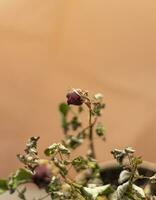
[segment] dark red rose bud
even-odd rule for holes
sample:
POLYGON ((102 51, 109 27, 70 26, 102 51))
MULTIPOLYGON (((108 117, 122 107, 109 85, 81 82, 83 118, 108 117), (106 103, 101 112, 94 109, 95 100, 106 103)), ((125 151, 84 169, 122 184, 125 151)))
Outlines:
POLYGON ((66 97, 67 97, 67 101, 68 105, 72 104, 73 105, 82 105, 83 104, 83 100, 81 96, 78 91, 79 90, 74 89, 70 91, 69 91, 66 97))
POLYGON ((36 185, 40 188, 44 188, 44 187, 48 186, 51 181, 52 173, 51 174, 51 169, 46 165, 40 165, 36 167, 34 171, 33 180, 36 185))

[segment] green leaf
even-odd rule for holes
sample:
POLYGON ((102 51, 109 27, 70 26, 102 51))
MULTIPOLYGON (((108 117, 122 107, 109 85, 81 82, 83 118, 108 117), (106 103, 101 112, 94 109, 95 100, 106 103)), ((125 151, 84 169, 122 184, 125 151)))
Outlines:
POLYGON ((75 158, 72 162, 72 164, 76 171, 79 172, 81 170, 88 169, 92 169, 92 175, 97 175, 95 174, 99 173, 99 167, 96 161, 96 160, 93 159, 88 157, 79 156, 75 158))
POLYGON ((81 156, 79 156, 75 158, 72 162, 72 164, 76 171, 81 171, 79 170, 87 169, 88 168, 88 164, 87 166, 88 162, 87 159, 81 156))
POLYGON ((21 155, 23 154, 18 154, 17 157, 19 160, 21 162, 26 166, 30 168, 30 169, 34 168, 37 164, 39 158, 38 155, 37 147, 37 143, 40 137, 31 137, 26 144, 25 154, 21 155))
POLYGON ((100 186, 91 188, 87 187, 83 187, 83 190, 82 191, 86 197, 90 200, 96 200, 96 198, 100 195, 107 195, 113 192, 112 191, 111 185, 107 184, 109 185, 100 186))
POLYGON ((59 110, 62 115, 67 116, 68 113, 70 109, 71 108, 67 105, 69 104, 63 103, 62 102, 59 106, 59 110))
POLYGON ((18 169, 15 174, 12 175, 9 179, 8 186, 11 192, 14 192, 18 186, 25 183, 32 182, 32 173, 28 170, 21 168, 22 169, 18 169))
POLYGON ((66 140, 63 140, 63 144, 69 148, 71 149, 75 149, 81 145, 83 143, 84 139, 78 135, 79 136, 69 135, 64 139, 66 140))
POLYGON ((56 157, 55 158, 54 156, 53 161, 56 167, 58 167, 60 169, 60 173, 64 176, 67 175, 68 171, 66 167, 67 166, 65 162, 64 164, 64 161, 60 160, 56 157))
POLYGON ((8 187, 7 180, 0 180, 0 194, 2 194, 8 190, 8 187))
POLYGON ((55 143, 53 144, 46 149, 45 148, 44 154, 45 152, 45 155, 49 156, 53 156, 53 155, 56 151, 58 148, 59 144, 57 143, 55 143))
POLYGON ((50 193, 54 191, 59 191, 61 188, 61 182, 59 178, 55 176, 53 176, 50 184, 48 185, 47 192, 50 193))
POLYGON ((103 108, 104 109, 105 108, 105 104, 98 102, 96 103, 94 103, 93 112, 92 114, 97 116, 101 116, 101 112, 103 108))
POLYGON ((81 123, 78 118, 77 116, 74 116, 71 121, 70 123, 71 123, 72 128, 74 131, 78 129, 80 126, 81 128, 81 123))
POLYGON ((62 153, 63 154, 70 154, 70 153, 69 149, 65 147, 65 146, 60 143, 55 143, 53 144, 46 149, 45 149, 44 153, 46 154, 44 155, 51 156, 56 155, 54 154, 58 152, 58 151, 62 153))
POLYGON ((61 114, 61 118, 62 128, 63 128, 65 133, 67 133, 68 129, 69 129, 69 125, 67 121, 67 115, 70 109, 70 107, 65 103, 61 103, 59 106, 59 110, 61 114))
POLYGON ((105 130, 105 129, 102 123, 98 123, 96 127, 96 132, 98 136, 104 136, 105 130))
POLYGON ((66 118, 63 114, 62 117, 62 127, 64 131, 65 135, 69 129, 69 123, 68 123, 66 118))
POLYGON ((63 154, 70 154, 70 150, 63 145, 61 144, 59 144, 59 151, 63 154))

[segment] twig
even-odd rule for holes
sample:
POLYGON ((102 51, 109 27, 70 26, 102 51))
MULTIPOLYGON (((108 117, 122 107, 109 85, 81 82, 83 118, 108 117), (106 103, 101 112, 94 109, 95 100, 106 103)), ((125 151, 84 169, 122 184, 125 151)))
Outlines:
POLYGON ((90 125, 90 124, 78 133, 78 135, 79 135, 83 134, 86 130, 90 129, 90 126, 92 126, 92 128, 95 124, 97 120, 97 118, 96 116, 92 124, 90 125))
POLYGON ((94 145, 93 140, 93 127, 96 121, 94 121, 93 125, 92 122, 92 111, 90 107, 89 109, 89 156, 93 157, 91 158, 96 158, 94 145))

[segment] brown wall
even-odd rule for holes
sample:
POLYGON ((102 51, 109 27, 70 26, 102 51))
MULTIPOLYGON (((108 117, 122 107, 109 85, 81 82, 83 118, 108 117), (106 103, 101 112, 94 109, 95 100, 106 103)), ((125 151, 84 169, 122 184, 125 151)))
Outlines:
POLYGON ((95 0, 48 0, 44 1, 38 0, 16 0, 12 1, 6 0, 0 0, 0 7, 0 86, 0 132, 1 136, 0 143, 0 157, 1 161, 0 170, 0 176, 5 176, 19 165, 15 158, 16 154, 23 151, 25 141, 32 135, 39 135, 42 137, 40 143, 41 150, 52 142, 57 141, 62 137, 59 125, 59 115, 57 111, 57 104, 64 99, 66 90, 71 87, 80 87, 87 89, 93 93, 97 91, 104 93, 107 108, 103 117, 107 130, 107 144, 97 141, 98 146, 97 149, 99 161, 111 159, 110 150, 117 147, 134 146, 146 160, 155 161, 156 157, 152 152, 156 145, 156 108, 155 104, 156 96, 156 59, 155 55, 156 47, 156 0, 95 0))

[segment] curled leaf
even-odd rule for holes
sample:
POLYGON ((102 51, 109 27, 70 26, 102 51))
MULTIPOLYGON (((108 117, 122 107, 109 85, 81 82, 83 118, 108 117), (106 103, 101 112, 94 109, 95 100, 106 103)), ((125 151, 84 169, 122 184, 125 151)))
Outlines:
POLYGON ((128 170, 124 170, 120 173, 118 182, 121 184, 128 180, 130 177, 131 174, 128 170))
POLYGON ((83 190, 82 190, 85 196, 90 200, 96 200, 96 198, 100 195, 107 195, 111 193, 112 193, 113 190, 112 189, 110 185, 108 184, 109 185, 100 186, 91 188, 87 187, 83 187, 83 190))

